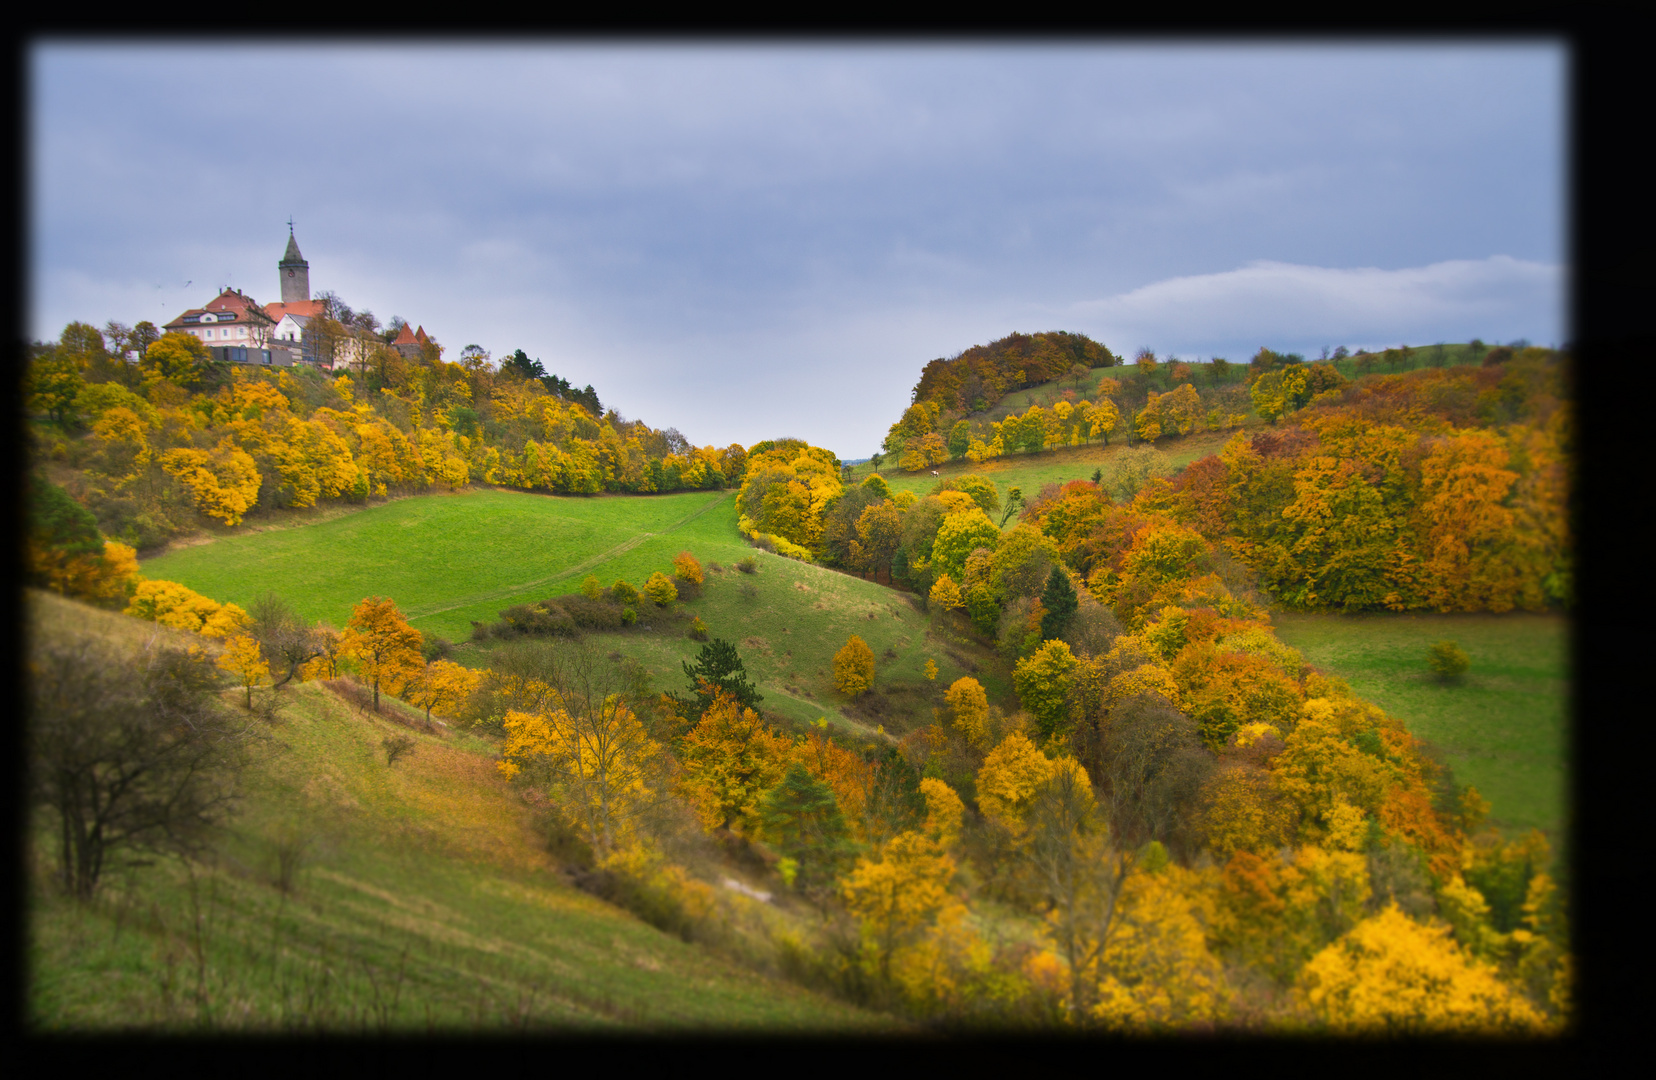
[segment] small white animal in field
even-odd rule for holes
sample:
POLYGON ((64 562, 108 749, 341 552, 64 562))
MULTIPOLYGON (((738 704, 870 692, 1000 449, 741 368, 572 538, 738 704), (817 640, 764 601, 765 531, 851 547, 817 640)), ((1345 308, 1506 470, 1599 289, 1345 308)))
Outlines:
POLYGON ((936 470, 931 470, 931 475, 935 477, 939 476, 939 472, 936 470))

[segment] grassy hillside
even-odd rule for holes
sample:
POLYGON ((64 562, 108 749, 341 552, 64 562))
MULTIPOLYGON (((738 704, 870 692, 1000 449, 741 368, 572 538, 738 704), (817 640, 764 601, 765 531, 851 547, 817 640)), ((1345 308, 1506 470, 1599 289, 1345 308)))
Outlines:
POLYGON ((1541 828, 1558 849, 1566 839, 1569 760, 1568 715, 1568 620, 1555 615, 1313 615, 1278 613, 1272 617, 1279 638, 1301 651, 1312 665, 1346 679, 1356 693, 1405 721, 1411 731, 1441 746, 1461 783, 1471 782, 1491 801, 1494 822, 1510 830, 1541 828), (1442 685, 1430 674, 1425 660, 1429 646, 1442 639, 1456 640, 1469 655, 1473 666, 1460 685, 1442 685))
POLYGON ((144 576, 178 581, 216 600, 244 605, 267 590, 286 596, 304 617, 342 626, 356 603, 369 594, 391 596, 418 628, 454 639, 468 635, 471 620, 490 621, 503 607, 577 589, 584 574, 597 572, 607 586, 618 576, 640 585, 652 571, 670 567, 672 556, 687 547, 714 559, 746 550, 735 530, 732 494, 700 492, 659 496, 557 497, 502 490, 474 490, 408 498, 289 528, 240 533, 177 549, 142 563, 144 576))
MULTIPOLYGON (((357 711, 317 683, 295 690, 277 725, 262 728, 240 807, 212 865, 189 866, 170 858, 110 872, 99 901, 81 908, 46 885, 51 833, 44 827, 32 833, 29 1022, 46 1031, 147 1027, 271 1030, 401 1031, 505 1029, 718 1028, 781 1030, 848 1030, 887 1026, 885 1020, 765 976, 665 933, 564 883, 530 808, 492 769, 493 747, 478 739, 416 735, 416 752, 388 767, 380 744, 392 725, 357 711), (283 887, 280 855, 299 856, 283 887)), ((156 627, 43 597, 34 602, 45 620, 72 620, 107 636, 149 635, 156 627)), ((754 919, 771 917, 770 909, 738 897, 731 902, 754 919)))
MULTIPOLYGON (((343 626, 353 606, 369 593, 392 597, 416 627, 460 641, 470 636, 470 620, 490 622, 508 605, 576 591, 588 572, 607 584, 619 577, 641 585, 654 570, 670 571, 672 556, 687 548, 705 563, 720 563, 726 570, 708 572, 704 596, 665 615, 644 609, 638 628, 594 636, 604 649, 640 660, 662 689, 683 690, 682 661, 693 658, 701 645, 685 636, 690 615, 701 615, 713 635, 736 642, 769 710, 801 723, 825 716, 842 728, 870 733, 879 725, 898 732, 929 720, 933 701, 951 681, 973 671, 1003 699, 1012 690, 987 649, 940 632, 910 597, 856 577, 753 550, 737 533, 734 498, 728 493, 639 497, 561 498, 493 490, 399 500, 306 526, 238 535, 178 550, 143 563, 145 576, 178 581, 216 600, 245 604, 268 590, 284 596, 305 617, 343 626), (856 633, 877 653, 876 690, 853 704, 833 688, 832 657, 856 633), (751 555, 761 563, 759 574, 735 572, 735 561, 751 555), (938 665, 939 680, 929 684, 920 674, 928 657, 938 665)), ((492 648, 465 647, 455 657, 470 666, 488 666, 492 648)))
MULTIPOLYGON (((903 473, 888 461, 880 472, 894 491, 910 490, 918 494, 929 492, 941 479, 970 473, 983 476, 994 482, 1003 500, 1011 487, 1020 487, 1027 498, 1033 498, 1044 484, 1091 478, 1094 471, 1108 466, 1111 457, 1125 448, 1123 442, 1117 438, 1108 447, 1100 444, 1002 456, 976 465, 963 459, 936 466, 939 477, 932 477, 929 470, 918 473, 903 473)), ((1209 454, 1217 453, 1234 432, 1201 432, 1182 437, 1157 440, 1156 449, 1167 455, 1175 468, 1180 468, 1209 454)), ((867 463, 855 467, 853 480, 859 482, 874 471, 867 463)))
MULTIPOLYGON (((675 606, 674 614, 640 612, 640 626, 624 632, 589 635, 599 649, 633 657, 649 670, 658 689, 686 691, 682 663, 694 659, 701 645, 685 636, 691 615, 702 617, 711 635, 735 642, 751 679, 764 696, 763 708, 797 722, 810 723, 822 716, 841 729, 867 736, 880 727, 897 734, 931 722, 931 711, 950 682, 972 673, 1000 700, 1012 705, 1012 688, 1001 663, 987 648, 950 629, 939 614, 927 616, 913 597, 846 574, 745 548, 758 559, 758 573, 742 575, 726 562, 722 572, 709 570, 702 598, 675 606), (867 642, 876 655, 875 689, 855 702, 835 690, 832 659, 853 633, 867 642), (938 679, 929 683, 922 673, 927 658, 937 665, 938 679)), ((495 650, 512 646, 493 643, 456 650, 456 658, 470 665, 488 666, 495 650)))

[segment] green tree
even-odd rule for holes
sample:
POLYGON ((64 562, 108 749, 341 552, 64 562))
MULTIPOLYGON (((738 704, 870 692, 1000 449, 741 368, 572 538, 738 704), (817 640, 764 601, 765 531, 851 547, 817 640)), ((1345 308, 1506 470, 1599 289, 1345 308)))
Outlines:
POLYGON ((79 413, 75 408, 76 399, 86 385, 73 358, 61 355, 56 349, 36 357, 30 364, 27 385, 28 403, 30 411, 47 415, 56 425, 67 426, 77 421, 79 413))
POLYGON ((1035 719, 1040 733, 1047 738, 1060 733, 1066 718, 1068 696, 1078 663, 1068 644, 1060 640, 1048 640, 1031 656, 1018 662, 1014 670, 1014 686, 1024 707, 1035 719))
POLYGON ((957 459, 963 457, 969 448, 970 440, 970 426, 967 420, 962 419, 953 426, 950 432, 947 445, 951 456, 957 459))
POLYGON ((744 708, 757 709, 763 697, 749 681, 742 661, 735 646, 724 639, 715 638, 702 646, 693 665, 685 661, 682 665, 696 700, 696 716, 702 715, 711 704, 719 691, 725 692, 744 708))
POLYGON ((1054 565, 1048 577, 1042 594, 1041 601, 1044 612, 1041 618, 1041 634, 1044 641, 1060 637, 1067 628, 1079 606, 1077 594, 1067 574, 1060 566, 1054 565))
POLYGON ((29 541, 42 551, 58 552, 67 557, 93 556, 103 552, 103 541, 92 513, 70 496, 67 491, 42 476, 34 476, 29 483, 29 541))
POLYGON ((118 652, 108 644, 38 626, 30 645, 29 777, 31 801, 55 813, 62 881, 67 890, 82 900, 91 899, 111 853, 121 849, 199 851, 231 804, 246 727, 228 716, 218 703, 219 674, 207 657, 151 644, 136 653, 118 652))
POLYGON ((975 506, 970 509, 945 516, 933 542, 932 551, 933 564, 938 575, 947 575, 957 580, 963 577, 967 557, 978 547, 994 549, 1000 540, 1000 531, 981 509, 975 506))
POLYGON ((805 891, 830 884, 853 852, 847 827, 832 788, 814 776, 799 762, 791 763, 781 781, 760 800, 759 814, 763 836, 784 858, 793 860, 797 869, 792 885, 805 891))

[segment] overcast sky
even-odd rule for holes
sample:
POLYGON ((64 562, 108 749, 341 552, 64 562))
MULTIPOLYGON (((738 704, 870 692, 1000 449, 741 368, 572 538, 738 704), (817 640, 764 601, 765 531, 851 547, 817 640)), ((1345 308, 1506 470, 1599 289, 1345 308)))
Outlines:
POLYGON ((923 363, 1019 330, 1087 332, 1117 352, 1244 360, 1261 345, 1296 351, 1469 340, 1563 342, 1567 329, 1566 49, 1553 43, 939 45, 284 45, 131 43, 37 43, 31 58, 32 335, 54 339, 69 320, 162 323, 228 285, 272 301, 290 214, 316 290, 426 327, 453 357, 473 342, 500 356, 519 347, 623 413, 715 445, 795 434, 850 458, 868 455, 903 408, 923 363))

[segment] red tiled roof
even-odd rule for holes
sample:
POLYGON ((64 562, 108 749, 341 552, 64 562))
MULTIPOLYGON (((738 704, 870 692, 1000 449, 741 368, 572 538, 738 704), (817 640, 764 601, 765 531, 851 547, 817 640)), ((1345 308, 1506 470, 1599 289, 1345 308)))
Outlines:
POLYGON ((256 310, 258 306, 256 301, 233 290, 227 288, 206 305, 205 310, 214 312, 227 311, 239 311, 251 308, 256 310))
POLYGON ((164 329, 177 329, 186 326, 194 326, 200 323, 200 316, 208 313, 218 317, 213 321, 232 321, 244 324, 257 323, 264 313, 253 299, 227 288, 203 307, 188 309, 164 325, 164 329))
POLYGON ((420 344, 429 344, 430 340, 423 329, 423 324, 416 330, 415 337, 420 344))
POLYGON ((273 302, 264 306, 264 313, 271 318, 273 322, 279 322, 287 313, 304 318, 314 317, 323 313, 323 300, 309 300, 290 303, 273 302))
POLYGON ((399 334, 391 343, 392 346, 405 345, 411 345, 420 343, 415 336, 406 323, 401 328, 399 334))

